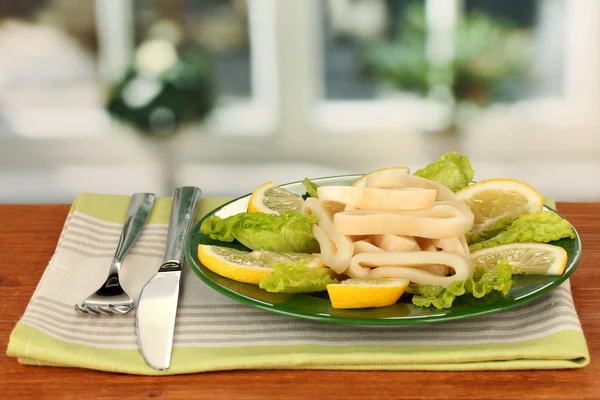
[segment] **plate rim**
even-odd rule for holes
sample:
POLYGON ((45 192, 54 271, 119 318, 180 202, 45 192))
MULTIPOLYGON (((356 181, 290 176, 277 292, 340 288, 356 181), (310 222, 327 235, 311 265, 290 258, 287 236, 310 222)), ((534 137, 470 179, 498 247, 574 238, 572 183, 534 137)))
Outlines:
MULTIPOLYGON (((533 301, 545 295, 563 284, 575 272, 582 258, 583 250, 580 236, 576 228, 572 226, 575 236, 574 257, 571 263, 565 270, 568 274, 564 273, 554 281, 526 296, 519 298, 507 305, 497 306, 488 306, 482 310, 463 314, 445 314, 426 316, 380 318, 360 317, 349 317, 325 315, 288 310, 275 307, 270 303, 266 303, 250 296, 245 295, 221 285, 211 279, 201 271, 199 260, 196 260, 192 253, 192 235, 188 234, 186 239, 184 252, 187 264, 197 277, 212 289, 238 302, 274 313, 313 321, 338 324, 377 326, 392 326, 413 325, 466 319, 504 311, 533 301)), ((228 205, 250 197, 252 193, 247 193, 224 203, 208 212, 193 225, 189 233, 198 231, 203 221, 228 205)), ((315 181, 341 178, 357 178, 365 174, 344 174, 309 179, 315 181)), ((298 180, 279 185, 277 186, 282 187, 301 184, 303 180, 298 180)), ((544 207, 566 220, 564 216, 554 208, 544 205, 544 207)))

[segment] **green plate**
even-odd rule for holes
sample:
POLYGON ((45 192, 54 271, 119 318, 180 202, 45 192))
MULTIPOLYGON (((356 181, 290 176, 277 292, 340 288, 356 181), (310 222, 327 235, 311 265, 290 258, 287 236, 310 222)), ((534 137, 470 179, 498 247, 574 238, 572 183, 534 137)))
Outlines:
MULTIPOLYGON (((216 215, 223 218, 246 211, 250 193, 225 204, 209 213, 192 228, 186 244, 186 259, 193 270, 202 281, 215 290, 237 301, 275 313, 323 322, 364 325, 408 325, 460 319, 501 311, 529 302, 547 293, 561 284, 574 272, 581 258, 581 243, 577 231, 575 239, 563 239, 552 243, 564 248, 568 254, 568 260, 565 272, 560 276, 530 275, 515 275, 513 286, 507 295, 489 295, 481 299, 468 299, 458 298, 450 309, 423 308, 414 306, 405 296, 392 306, 364 309, 333 309, 326 292, 307 294, 288 294, 267 292, 256 285, 237 282, 214 273, 198 262, 197 249, 199 244, 209 244, 226 245, 243 249, 241 245, 214 241, 200 231, 200 225, 204 219, 212 215, 216 215)), ((360 175, 315 178, 313 181, 321 185, 348 185, 360 175)), ((301 182, 294 182, 280 186, 298 194, 305 194, 305 189, 301 182)))

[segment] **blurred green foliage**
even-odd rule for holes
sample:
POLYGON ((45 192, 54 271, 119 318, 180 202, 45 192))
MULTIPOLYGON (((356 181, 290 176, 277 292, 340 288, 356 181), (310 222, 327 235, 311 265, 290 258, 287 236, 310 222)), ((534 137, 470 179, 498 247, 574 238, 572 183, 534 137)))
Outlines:
POLYGON ((140 59, 139 53, 132 61, 125 76, 110 89, 106 107, 109 113, 114 117, 133 126, 143 134, 156 136, 173 134, 184 123, 201 121, 213 110, 215 98, 209 53, 195 42, 185 41, 177 45, 168 44, 172 49, 157 46, 153 54, 146 55, 148 67, 140 59), (161 65, 162 60, 170 57, 174 62, 161 65), (158 62, 162 69, 151 68, 153 63, 158 62))
POLYGON ((408 7, 402 24, 396 37, 391 40, 381 40, 363 44, 359 56, 360 75, 382 87, 412 92, 426 96, 430 94, 433 87, 441 85, 448 87, 456 101, 484 104, 494 101, 511 101, 523 97, 530 79, 528 75, 533 53, 533 40, 531 32, 517 28, 508 21, 496 19, 479 12, 468 12, 458 21, 455 28, 454 47, 454 60, 446 66, 433 65, 426 55, 427 43, 427 29, 425 12, 422 2, 415 2, 408 7))

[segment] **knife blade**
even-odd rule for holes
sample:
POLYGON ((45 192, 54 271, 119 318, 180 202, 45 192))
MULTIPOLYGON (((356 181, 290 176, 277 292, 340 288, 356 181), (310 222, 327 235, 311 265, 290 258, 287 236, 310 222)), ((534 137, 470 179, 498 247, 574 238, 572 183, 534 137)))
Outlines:
POLYGON ((148 365, 157 370, 164 370, 170 367, 176 315, 179 297, 180 281, 184 256, 184 246, 201 193, 200 188, 188 186, 178 188, 174 191, 172 208, 170 217, 166 247, 162 264, 154 276, 146 284, 141 291, 136 308, 136 330, 138 342, 142 355, 148 365))

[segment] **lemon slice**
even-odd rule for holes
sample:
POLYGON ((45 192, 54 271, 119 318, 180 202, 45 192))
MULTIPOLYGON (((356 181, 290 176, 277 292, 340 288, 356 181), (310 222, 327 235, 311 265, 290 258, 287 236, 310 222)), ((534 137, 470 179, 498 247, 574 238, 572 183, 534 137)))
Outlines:
POLYGON ((561 247, 544 243, 515 243, 500 245, 476 251, 470 254, 474 266, 482 265, 489 269, 495 268, 497 260, 505 260, 514 267, 514 272, 518 274, 530 274, 563 275, 567 262, 568 256, 566 251, 561 247))
POLYGON ((247 211, 250 212, 261 212, 271 214, 279 214, 280 211, 287 210, 291 210, 300 211, 302 207, 303 201, 302 197, 287 190, 281 188, 270 180, 254 190, 249 200, 247 211))
POLYGON ((292 262, 297 263, 303 260, 308 261, 308 267, 315 268, 325 267, 325 264, 318 254, 311 254, 284 252, 280 253, 268 251, 257 251, 247 252, 225 247, 210 245, 204 245, 200 244, 198 247, 198 257, 200 262, 210 270, 222 276, 236 281, 249 283, 258 284, 262 278, 272 271, 272 265, 284 262, 292 262))
POLYGON ((473 230, 477 232, 482 230, 489 226, 499 219, 505 217, 512 220, 524 214, 537 212, 543 210, 544 199, 542 195, 535 189, 527 183, 514 179, 504 178, 494 178, 477 182, 466 187, 460 190, 455 193, 457 199, 469 205, 474 215, 474 226, 473 230))
POLYGON ((352 186, 362 187, 366 187, 367 178, 373 174, 378 173, 385 171, 389 171, 392 173, 404 173, 408 174, 411 170, 407 167, 403 166, 393 166, 391 167, 383 168, 372 171, 360 177, 353 182, 352 186))
POLYGON ((339 309, 383 307, 395 304, 400 298, 411 281, 405 279, 387 278, 376 279, 372 278, 370 279, 349 279, 337 284, 331 284, 327 285, 327 290, 333 308, 339 309))

